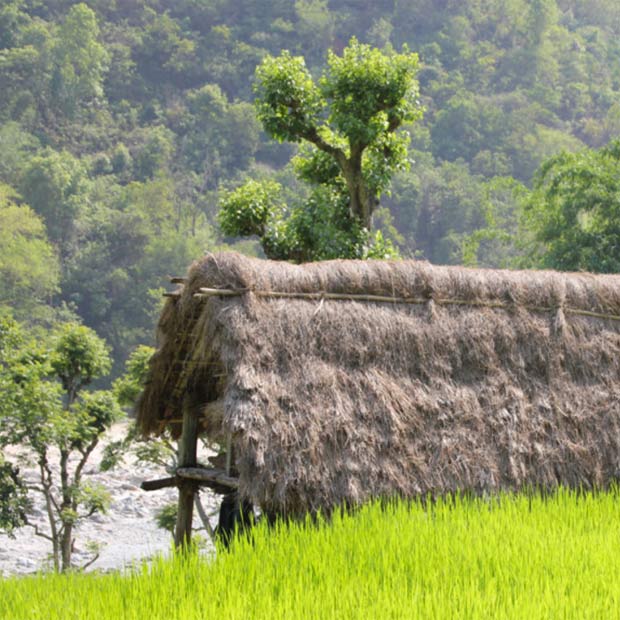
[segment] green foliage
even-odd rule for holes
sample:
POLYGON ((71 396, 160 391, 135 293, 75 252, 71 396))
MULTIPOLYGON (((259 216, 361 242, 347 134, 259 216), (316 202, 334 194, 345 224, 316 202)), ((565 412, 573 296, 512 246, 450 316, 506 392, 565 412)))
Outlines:
POLYGON ((24 199, 45 222, 50 240, 59 245, 62 253, 66 254, 69 250, 69 244, 73 241, 77 221, 87 208, 87 184, 86 173, 81 163, 68 152, 58 152, 48 149, 41 154, 32 158, 23 172, 20 184, 20 192, 24 199))
POLYGON ((235 236, 257 235, 268 257, 301 261, 342 257, 393 256, 396 250, 379 235, 375 236, 375 250, 369 250, 371 217, 380 196, 387 188, 394 172, 407 166, 408 133, 394 134, 404 122, 411 122, 421 117, 416 79, 417 57, 404 48, 400 55, 392 51, 382 52, 352 38, 341 57, 328 53, 327 67, 319 81, 315 83, 302 58, 285 51, 278 57, 266 56, 256 70, 256 113, 268 133, 280 141, 303 142, 304 147, 293 161, 298 178, 311 184, 313 188, 306 202, 297 201, 285 208, 281 196, 281 187, 270 181, 249 181, 222 199, 219 222, 224 234, 235 236))
POLYGON ((21 172, 27 164, 28 160, 35 154, 39 146, 39 142, 34 136, 23 130, 17 122, 8 122, 0 126, 0 181, 15 187, 19 182, 19 176, 21 172))
POLYGON ((418 55, 410 53, 408 47, 404 46, 400 54, 390 50, 384 51, 360 43, 353 37, 340 57, 332 51, 328 52, 327 69, 320 81, 322 94, 329 103, 329 122, 337 133, 347 138, 349 145, 370 145, 382 140, 402 124, 419 120, 422 115, 419 99, 418 83, 415 78, 418 68, 418 55))
POLYGON ((529 199, 530 193, 523 185, 510 178, 497 177, 485 185, 483 208, 486 225, 469 234, 464 234, 462 238, 462 261, 464 265, 474 267, 497 267, 506 268, 522 266, 522 257, 531 235, 523 226, 522 216, 524 203, 529 199))
POLYGON ((501 112, 496 106, 474 98, 464 99, 460 95, 450 99, 447 103, 437 114, 432 130, 433 151, 436 155, 451 162, 460 157, 471 161, 492 140, 499 146, 504 138, 504 131, 501 112))
POLYGON ((19 445, 26 449, 38 464, 38 481, 25 487, 20 481, 17 470, 9 463, 0 463, 0 494, 6 495, 6 514, 2 513, 0 525, 8 529, 29 524, 30 493, 42 493, 46 508, 49 529, 46 533, 35 527, 34 532, 51 542, 55 570, 70 569, 74 541, 73 528, 77 523, 106 508, 108 500, 107 491, 83 480, 83 470, 103 434, 122 413, 114 395, 107 391, 85 392, 82 387, 110 368, 107 346, 90 330, 77 324, 61 327, 53 343, 38 343, 26 335, 20 325, 8 318, 0 319, 0 389, 4 397, 0 402, 0 446, 19 445))
POLYGON ((143 388, 148 373, 150 360, 156 350, 150 346, 140 345, 131 353, 125 364, 125 373, 114 382, 113 387, 114 392, 119 403, 123 406, 134 406, 143 388))
POLYGON ((57 331, 53 353, 50 361, 52 370, 60 379, 64 388, 68 394, 74 395, 83 387, 87 385, 97 378, 109 372, 111 363, 108 347, 103 340, 87 327, 75 324, 68 324, 63 326, 57 331))
POLYGON ((257 85, 255 89, 257 115, 266 131, 275 138, 281 141, 299 142, 315 130, 325 103, 321 92, 313 80, 302 57, 292 57, 288 51, 284 51, 279 57, 266 57, 256 70, 257 85))
POLYGON ((173 152, 173 135, 167 128, 160 126, 156 126, 147 133, 144 145, 137 155, 135 163, 136 167, 136 172, 139 180, 144 181, 154 177, 158 171, 166 170, 173 152))
POLYGON ((65 114, 72 116, 86 104, 95 102, 103 97, 103 80, 109 58, 106 49, 99 41, 100 32, 95 12, 82 2, 72 6, 60 27, 56 44, 52 51, 52 69, 51 94, 65 114))
POLYGON ((250 180, 240 187, 223 195, 220 210, 218 214, 218 221, 223 233, 230 236, 247 236, 256 235, 264 239, 268 231, 268 225, 275 215, 274 211, 278 208, 278 199, 282 188, 280 184, 272 181, 256 181, 250 180))
POLYGON ((132 158, 127 146, 120 142, 115 148, 112 154, 111 162, 112 170, 117 174, 126 172, 130 169, 132 162, 132 158))
POLYGON ((3 250, 0 254, 0 306, 10 307, 18 318, 32 317, 51 295, 58 291, 60 273, 57 256, 47 239, 45 226, 39 217, 26 205, 18 205, 18 195, 7 186, 0 184, 0 246, 3 250))
POLYGON ((276 139, 294 142, 306 141, 311 150, 299 156, 297 166, 303 179, 330 185, 331 189, 347 197, 352 218, 363 228, 370 229, 372 215, 380 195, 387 187, 392 174, 398 169, 406 167, 408 134, 393 135, 403 123, 415 121, 421 117, 416 77, 418 58, 405 47, 399 55, 392 50, 384 52, 360 43, 353 36, 341 57, 329 51, 326 69, 316 85, 301 57, 294 57, 285 51, 278 58, 267 56, 256 70, 257 83, 255 88, 257 114, 267 132, 276 139), (324 173, 330 169, 329 178, 324 173))
POLYGON ((583 270, 608 273, 620 272, 620 248, 618 241, 620 234, 620 180, 618 173, 620 162, 620 142, 616 141, 599 150, 586 150, 576 153, 564 152, 547 160, 537 173, 532 197, 525 207, 525 223, 533 233, 536 244, 533 250, 533 257, 541 266, 564 270, 583 270))
POLYGON ((173 535, 176 527, 177 513, 178 508, 176 503, 169 503, 158 510, 155 518, 158 527, 167 531, 173 535))
POLYGON ((27 513, 30 508, 30 504, 26 484, 19 476, 19 469, 10 463, 5 461, 3 456, 0 454, 0 529, 4 530, 9 536, 14 536, 13 531, 27 523, 27 513))
MULTIPOLYGON (((16 190, 0 222, 0 303, 30 325, 47 325, 56 317, 80 319, 107 339, 114 353, 113 375, 118 377, 129 354, 137 345, 150 342, 167 276, 183 273, 188 263, 205 252, 225 247, 218 228, 218 198, 252 178, 281 184, 260 240, 267 255, 294 260, 391 255, 394 250, 440 263, 468 263, 489 266, 547 264, 613 270, 613 246, 599 252, 599 258, 575 257, 568 235, 564 246, 553 243, 554 261, 543 262, 548 241, 538 236, 535 255, 527 254, 521 241, 530 241, 537 219, 521 218, 521 200, 491 186, 513 179, 529 188, 541 163, 559 152, 598 148, 619 137, 620 11, 612 0, 494 0, 458 2, 374 2, 257 0, 236 6, 223 2, 77 2, 6 0, 0 8, 0 182, 16 190), (419 50, 418 62, 408 49, 419 50)), ((256 253, 257 241, 245 241, 235 247, 256 253)))
POLYGON ((339 191, 329 184, 318 185, 305 200, 292 200, 291 204, 286 207, 282 186, 275 181, 250 181, 223 196, 218 217, 223 233, 233 236, 258 235, 265 254, 272 259, 302 262, 340 258, 395 258, 398 254, 393 244, 378 231, 373 235, 359 225, 358 221, 351 216, 345 191, 339 191))
POLYGON ((96 391, 83 393, 79 401, 74 408, 74 415, 81 420, 77 423, 86 430, 85 437, 88 441, 109 429, 113 423, 121 419, 122 415, 118 400, 113 392, 108 390, 98 390, 96 391))

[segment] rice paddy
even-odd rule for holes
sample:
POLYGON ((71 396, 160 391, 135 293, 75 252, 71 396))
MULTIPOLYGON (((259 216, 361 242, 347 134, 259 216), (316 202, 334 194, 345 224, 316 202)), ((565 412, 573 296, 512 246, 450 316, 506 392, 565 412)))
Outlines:
POLYGON ((44 575, 0 580, 0 619, 96 620, 119 619, 135 620, 224 618, 228 619, 451 618, 546 618, 620 618, 620 494, 617 490, 595 494, 561 490, 551 496, 506 495, 492 500, 453 498, 425 507, 420 503, 372 504, 352 514, 338 514, 328 523, 304 523, 278 527, 275 531, 257 526, 251 540, 239 539, 230 552, 222 552, 210 559, 191 554, 167 560, 161 559, 125 573, 101 574, 44 575))

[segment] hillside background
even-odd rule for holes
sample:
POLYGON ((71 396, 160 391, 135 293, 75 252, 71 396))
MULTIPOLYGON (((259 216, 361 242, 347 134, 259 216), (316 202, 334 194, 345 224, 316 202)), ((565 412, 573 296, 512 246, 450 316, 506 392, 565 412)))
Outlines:
POLYGON ((332 0, 94 0, 84 3, 55 0, 2 1, 0 11, 0 307, 22 321, 42 326, 77 317, 104 337, 113 348, 117 373, 131 350, 141 343, 151 343, 167 276, 183 274, 189 262, 203 253, 227 247, 258 254, 257 243, 221 237, 215 220, 220 194, 249 178, 276 178, 293 198, 303 193, 288 164, 297 147, 266 138, 254 114, 252 88, 255 67, 264 56, 286 49, 305 58, 312 72, 319 75, 329 49, 340 52, 352 36, 378 47, 407 45, 421 57, 420 83, 425 118, 411 127, 410 170, 394 177, 391 196, 385 197, 374 222, 405 256, 414 256, 442 264, 474 264, 494 267, 535 266, 520 245, 520 211, 540 164, 558 151, 601 147, 620 134, 620 3, 614 0, 332 0))

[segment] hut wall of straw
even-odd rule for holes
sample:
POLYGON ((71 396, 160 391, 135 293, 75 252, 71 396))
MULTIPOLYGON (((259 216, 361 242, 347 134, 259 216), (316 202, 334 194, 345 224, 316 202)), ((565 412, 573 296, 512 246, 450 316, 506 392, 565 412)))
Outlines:
POLYGON ((439 267, 416 261, 332 261, 298 266, 219 253, 192 264, 179 298, 168 301, 159 323, 159 349, 152 361, 150 380, 138 406, 138 422, 144 434, 156 433, 167 420, 179 418, 184 393, 192 393, 196 416, 206 417, 205 432, 215 440, 232 432, 242 496, 264 507, 292 514, 363 502, 371 498, 466 491, 479 492, 562 485, 592 487, 603 486, 620 476, 620 277, 439 267), (406 303, 265 297, 265 291, 377 295, 410 300, 406 303), (194 295, 203 287, 246 290, 239 296, 199 298, 194 295))

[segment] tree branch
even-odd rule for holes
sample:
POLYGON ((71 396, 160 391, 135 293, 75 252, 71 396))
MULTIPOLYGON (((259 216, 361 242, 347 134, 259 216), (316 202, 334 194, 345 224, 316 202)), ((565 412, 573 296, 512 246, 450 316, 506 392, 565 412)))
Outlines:
POLYGON ((46 510, 52 534, 52 541, 56 547, 58 531, 57 530, 54 510, 60 512, 57 504, 51 492, 52 480, 52 474, 47 461, 47 456, 45 452, 40 455, 39 461, 41 482, 43 487, 43 494, 45 498, 46 510))
POLYGON ((49 535, 39 530, 39 526, 36 524, 31 523, 27 521, 26 525, 33 528, 34 530, 35 535, 43 538, 53 543, 54 539, 49 535))
POLYGON ((89 457, 97 445, 99 441, 99 434, 91 441, 86 450, 82 453, 82 457, 77 466, 73 477, 73 481, 75 486, 79 486, 82 471, 87 462, 89 457))
POLYGON ((313 144, 319 149, 335 158, 341 168, 346 165, 347 159, 345 152, 341 148, 331 145, 320 136, 316 128, 313 127, 300 136, 313 144))
POLYGON ((98 508, 96 507, 92 507, 89 511, 82 515, 77 515, 76 520, 80 520, 89 518, 91 516, 97 512, 98 508))
POLYGON ((388 132, 392 133, 393 132, 402 124, 402 119, 398 117, 394 116, 390 117, 388 117, 388 132))
POLYGON ((86 569, 90 566, 100 557, 100 553, 98 552, 97 552, 92 559, 91 559, 80 568, 82 571, 86 569))

